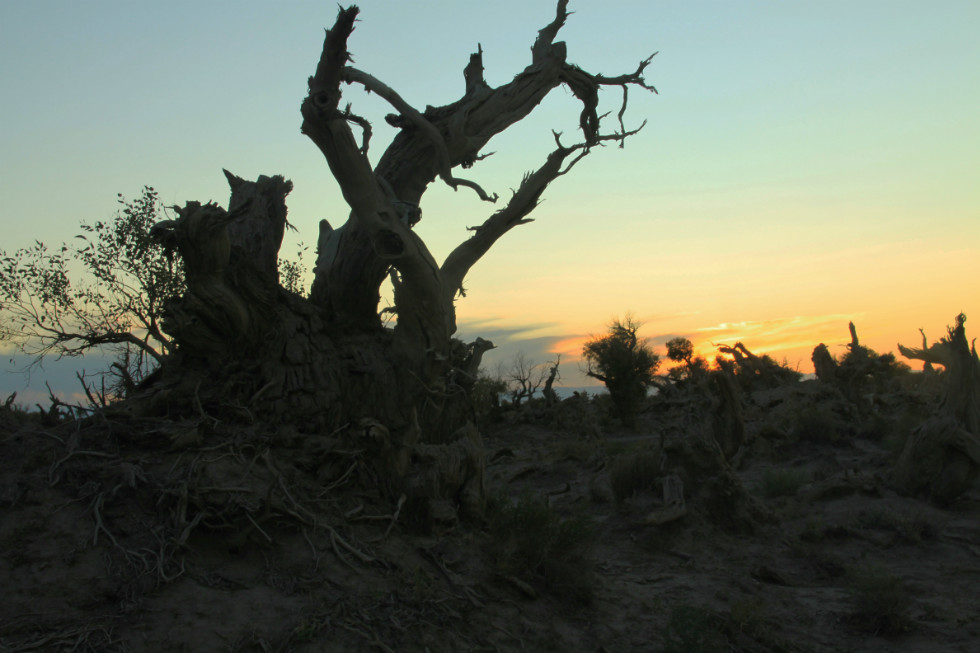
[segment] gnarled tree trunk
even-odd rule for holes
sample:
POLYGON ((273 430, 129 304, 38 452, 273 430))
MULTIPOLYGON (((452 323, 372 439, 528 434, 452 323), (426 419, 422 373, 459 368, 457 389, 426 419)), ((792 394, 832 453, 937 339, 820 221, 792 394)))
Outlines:
MULTIPOLYGON (((286 222, 286 197, 292 185, 279 176, 248 182, 226 172, 232 191, 228 209, 191 202, 178 209, 178 219, 158 225, 157 234, 185 259, 188 291, 169 311, 166 327, 174 336, 176 352, 130 404, 143 409, 198 412, 213 418, 271 416, 320 433, 370 421, 382 425, 399 462, 390 473, 406 475, 405 460, 412 455, 423 464, 441 458, 421 445, 474 440, 465 396, 488 340, 468 347, 453 344, 456 322, 454 301, 470 268, 509 230, 526 222, 547 186, 603 141, 623 141, 638 130, 627 130, 621 122, 629 86, 655 91, 641 77, 649 57, 632 73, 613 77, 591 74, 567 61, 565 44, 554 40, 568 15, 567 0, 559 0, 555 20, 538 32, 529 65, 510 82, 494 89, 484 81, 481 49, 472 55, 464 70, 465 93, 455 103, 418 112, 387 84, 352 66, 347 47, 359 9, 342 8, 328 33, 302 108, 302 130, 322 152, 351 212, 345 224, 336 228, 321 221, 312 289, 308 299, 288 293, 278 283, 277 256, 286 222), (565 84, 583 104, 580 120, 583 141, 566 147, 555 134, 556 148, 536 171, 527 174, 508 202, 484 220, 440 265, 412 228, 421 218, 420 201, 428 185, 438 178, 454 188, 471 188, 483 201, 497 201, 474 182, 453 176, 456 167, 470 168, 492 137, 525 118, 554 88, 565 84), (369 123, 341 105, 343 86, 356 84, 386 100, 396 112, 385 119, 400 130, 374 168, 367 157, 369 123), (601 133, 597 94, 603 86, 621 87, 624 96, 617 130, 601 133), (393 328, 384 327, 378 313, 379 288, 386 278, 393 280, 396 320, 393 328), (363 138, 356 139, 352 125, 362 128, 363 138)), ((464 479, 457 489, 472 503, 473 485, 464 479)), ((456 449, 474 452, 471 443, 456 449)), ((422 484, 442 487, 431 479, 422 484)))

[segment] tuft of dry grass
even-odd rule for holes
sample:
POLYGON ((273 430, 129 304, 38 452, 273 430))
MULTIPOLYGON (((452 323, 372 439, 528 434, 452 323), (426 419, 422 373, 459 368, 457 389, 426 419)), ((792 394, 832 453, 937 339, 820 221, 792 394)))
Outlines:
POLYGON ((791 468, 787 469, 771 468, 764 472, 757 487, 765 498, 775 498, 795 495, 802 486, 809 481, 808 475, 805 470, 791 468))
POLYGON ((594 541, 594 529, 584 517, 575 516, 563 518, 552 511, 545 502, 525 495, 515 500, 498 497, 489 502, 487 513, 493 558, 501 574, 515 577, 539 586, 557 595, 575 602, 585 603, 591 600, 594 584, 592 552, 594 541))
POLYGON ((830 408, 818 405, 806 407, 797 414, 793 428, 793 434, 797 440, 835 442, 841 438, 841 426, 838 419, 830 408))
POLYGON ((724 623, 722 619, 708 609, 698 606, 682 604, 672 608, 665 632, 663 653, 724 653, 730 650, 728 639, 723 632, 724 623))
POLYGON ((853 622, 860 630, 875 635, 898 635, 910 631, 913 623, 906 613, 912 600, 901 579, 879 564, 870 563, 852 570, 848 575, 848 590, 850 594, 853 608, 852 616, 853 622))
POLYGON ((653 490, 660 475, 661 464, 660 456, 652 451, 642 451, 634 453, 621 455, 614 460, 610 468, 610 485, 617 505, 621 505, 636 494, 653 490))
POLYGON ((909 512, 901 512, 894 510, 875 509, 862 511, 857 516, 855 521, 857 527, 893 532, 902 540, 911 544, 919 544, 926 540, 930 540, 936 538, 944 526, 943 520, 920 509, 909 512))

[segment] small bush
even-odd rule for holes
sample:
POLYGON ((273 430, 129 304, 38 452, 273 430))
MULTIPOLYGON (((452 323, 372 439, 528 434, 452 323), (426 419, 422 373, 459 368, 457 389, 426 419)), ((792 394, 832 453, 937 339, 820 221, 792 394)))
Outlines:
POLYGON ((798 440, 819 441, 837 441, 840 436, 840 426, 837 419, 828 409, 814 406, 804 409, 797 415, 793 430, 793 434, 798 440))
POLYGON ((728 624, 732 632, 748 634, 756 638, 765 639, 771 638, 772 634, 766 622, 767 606, 761 598, 748 598, 746 599, 732 601, 729 606, 730 612, 728 620, 728 624))
POLYGON ((877 635, 895 635, 907 632, 911 629, 911 622, 906 613, 911 600, 901 580, 880 565, 870 564, 849 573, 849 586, 853 607, 852 617, 855 623, 862 631, 877 635))
POLYGON ((500 395, 507 390, 507 383, 498 376, 493 376, 481 371, 469 393, 474 413, 478 422, 488 419, 492 419, 499 410, 500 406, 500 395))
POLYGON ((888 417, 881 413, 873 413, 861 423, 859 434, 860 437, 877 442, 881 442, 895 429, 892 420, 888 417))
POLYGON ((525 496, 515 501, 506 498, 494 497, 488 503, 487 515, 495 563, 502 574, 518 577, 573 601, 586 602, 591 599, 593 584, 591 553, 594 539, 593 529, 586 519, 581 517, 562 518, 553 512, 544 501, 525 496))
POLYGON ((17 393, 13 391, 0 406, 0 426, 7 427, 12 427, 15 425, 20 425, 31 421, 35 421, 39 414, 30 412, 23 406, 15 402, 17 393))
POLYGON ((610 469, 610 484, 617 505, 621 505, 627 500, 639 493, 653 489, 660 474, 660 456, 651 450, 619 455, 613 462, 610 469))
POLYGON ((596 405, 594 400, 586 393, 575 392, 572 396, 565 399, 551 412, 549 427, 554 430, 570 432, 581 437, 594 437, 600 435, 600 410, 596 405))
POLYGON ((672 608, 665 635, 664 653, 724 653, 730 650, 727 639, 722 630, 723 625, 718 617, 708 610, 697 606, 680 605, 672 608))
POLYGON ((759 484, 759 491, 767 498, 774 498, 795 495, 801 486, 808 481, 806 471, 797 469, 769 469, 764 472, 759 484))
POLYGON ((912 544, 918 544, 925 540, 934 539, 942 529, 943 525, 940 520, 930 516, 921 511, 914 511, 910 513, 900 513, 895 511, 875 510, 863 511, 858 515, 857 522, 860 527, 893 532, 901 539, 912 544))

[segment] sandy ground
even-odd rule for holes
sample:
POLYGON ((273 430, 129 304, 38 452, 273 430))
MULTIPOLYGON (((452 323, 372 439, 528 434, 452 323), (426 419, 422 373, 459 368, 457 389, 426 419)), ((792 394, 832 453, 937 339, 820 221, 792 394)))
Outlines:
POLYGON ((623 430, 596 401, 505 411, 483 427, 491 508, 485 521, 415 523, 409 506, 400 509, 354 482, 361 468, 327 464, 307 468, 311 440, 253 426, 196 436, 193 424, 165 426, 171 444, 178 427, 188 431, 182 447, 146 445, 146 434, 165 428, 155 423, 64 422, 48 425, 22 415, 4 414, 0 442, 0 651, 980 651, 980 491, 976 487, 947 507, 897 494, 888 483, 889 468, 923 407, 884 405, 860 428, 841 406, 815 406, 812 393, 791 389, 745 397, 746 444, 730 466, 734 481, 720 489, 696 474, 683 474, 686 514, 655 526, 648 517, 663 512, 663 478, 678 461, 675 447, 699 427, 697 403, 660 400, 651 405, 634 431, 623 430), (624 461, 654 461, 635 467, 635 491, 622 494, 624 461), (750 511, 718 513, 718 492, 750 511))

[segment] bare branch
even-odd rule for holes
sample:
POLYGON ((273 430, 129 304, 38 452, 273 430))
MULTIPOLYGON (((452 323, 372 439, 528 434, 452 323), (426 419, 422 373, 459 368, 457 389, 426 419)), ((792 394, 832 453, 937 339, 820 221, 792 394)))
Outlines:
MULTIPOLYGON (((539 63, 550 55, 553 48, 557 46, 563 46, 563 44, 555 44, 554 40, 560 30, 564 25, 567 18, 570 14, 567 10, 568 0, 558 0, 555 19, 549 24, 543 28, 538 32, 538 36, 532 47, 532 62, 539 63)), ((562 52, 561 59, 564 59, 564 52, 562 52)))
POLYGON ((482 200, 493 203, 499 198, 497 194, 490 196, 476 183, 472 181, 453 177, 451 169, 450 155, 445 141, 437 129, 420 113, 391 88, 371 75, 352 67, 346 67, 344 73, 345 81, 349 83, 357 83, 389 102, 392 106, 414 126, 426 135, 436 149, 440 176, 444 182, 455 190, 462 186, 473 189, 482 200))
POLYGON ((545 163, 536 171, 525 176, 521 184, 505 207, 492 215, 479 227, 473 229, 474 235, 455 248, 446 259, 441 268, 444 281, 444 291, 453 296, 462 285, 463 279, 470 269, 490 248, 501 236, 514 227, 532 221, 526 217, 538 205, 541 195, 550 182, 560 175, 563 162, 575 149, 559 147, 549 155, 545 163))
POLYGON ((465 92, 467 96, 485 90, 490 90, 484 79, 484 69, 482 57, 482 45, 478 43, 478 51, 470 55, 470 59, 468 64, 464 69, 465 92))
POLYGON ((655 52, 644 60, 640 62, 636 71, 630 74, 626 74, 613 77, 607 77, 600 74, 594 76, 596 83, 600 85, 617 85, 621 86, 634 85, 639 86, 656 94, 659 94, 655 87, 646 83, 642 75, 645 69, 659 52, 655 52))
MULTIPOLYGON (((561 144, 559 133, 553 132, 557 148, 548 157, 545 163, 536 172, 527 174, 506 207, 495 213, 480 226, 467 228, 475 234, 455 248, 446 259, 441 268, 444 282, 443 291, 453 297, 461 287, 465 276, 472 267, 493 245, 497 240, 514 227, 534 221, 527 217, 539 204, 541 195, 551 182, 567 173, 573 166, 590 152, 590 143, 580 143, 566 147, 561 144), (579 153, 563 168, 565 160, 575 152, 579 153)), ((645 123, 638 128, 628 132, 595 136, 593 145, 610 140, 622 141, 640 131, 645 123)))
POLYGON ((367 155, 369 149, 369 145, 372 134, 372 126, 368 120, 351 112, 351 106, 349 103, 342 114, 347 121, 358 125, 362 128, 362 144, 360 150, 362 154, 367 155))

